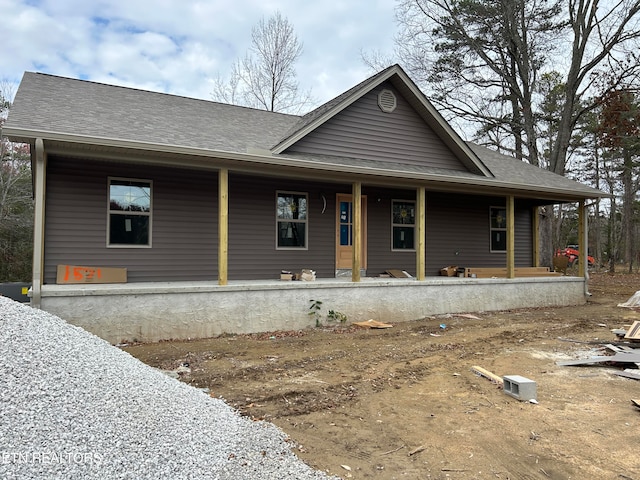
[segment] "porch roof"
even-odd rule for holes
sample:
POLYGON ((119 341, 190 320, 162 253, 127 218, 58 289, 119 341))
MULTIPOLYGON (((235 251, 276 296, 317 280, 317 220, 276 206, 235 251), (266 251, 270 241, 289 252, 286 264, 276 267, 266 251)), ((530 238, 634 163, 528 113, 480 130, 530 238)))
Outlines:
POLYGON ((398 66, 394 66, 381 72, 303 117, 260 110, 31 72, 25 73, 3 131, 11 140, 33 144, 36 138, 42 138, 46 149, 88 152, 99 155, 129 153, 133 158, 148 156, 146 161, 202 168, 226 168, 282 175, 302 176, 311 174, 341 181, 357 178, 381 184, 424 185, 432 189, 451 191, 472 191, 485 194, 511 194, 553 202, 571 201, 607 196, 603 192, 480 146, 463 142, 433 108, 398 66), (281 153, 292 141, 349 104, 374 86, 385 80, 393 81, 397 88, 404 86, 404 94, 410 96, 415 107, 434 128, 456 156, 470 169, 466 172, 340 156, 281 153))

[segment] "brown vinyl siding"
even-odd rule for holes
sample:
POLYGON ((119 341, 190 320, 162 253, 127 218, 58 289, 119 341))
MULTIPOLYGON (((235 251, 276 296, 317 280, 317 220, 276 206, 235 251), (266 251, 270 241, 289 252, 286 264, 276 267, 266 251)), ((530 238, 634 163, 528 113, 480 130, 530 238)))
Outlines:
MULTIPOLYGON (((489 207, 494 206, 502 206, 506 204, 504 197, 491 197, 456 195, 428 192, 427 196, 426 245, 426 275, 436 275, 442 267, 452 265, 463 267, 506 267, 506 252, 490 252, 489 207)), ((515 223, 515 266, 532 266, 532 233, 531 210, 530 205, 522 205, 516 200, 515 223)))
POLYGON ((281 270, 297 272, 304 268, 315 270, 319 278, 332 278, 335 274, 335 191, 350 192, 350 188, 288 179, 278 179, 229 174, 229 280, 278 279, 281 270), (308 193, 307 249, 276 249, 276 191, 308 193), (323 195, 326 200, 326 207, 323 214, 323 195))
POLYGON ((416 267, 416 251, 392 251, 392 217, 391 213, 392 205, 392 200, 415 200, 415 190, 384 190, 363 188, 363 193, 368 196, 368 258, 367 275, 376 276, 390 269, 406 270, 410 274, 415 275, 416 267))
POLYGON ((45 283, 55 283, 57 264, 68 264, 92 266, 127 267, 129 282, 160 281, 217 280, 217 173, 157 167, 140 166, 49 156, 47 170, 46 213, 45 233, 47 240, 45 252, 45 283), (152 247, 134 248, 123 247, 111 248, 106 247, 108 179, 114 177, 152 180, 152 247))
POLYGON ((288 149, 287 152, 294 152, 344 156, 370 160, 393 161, 402 164, 428 166, 461 171, 467 170, 403 97, 387 82, 367 94, 323 124, 288 149), (383 89, 388 89, 394 92, 397 99, 397 108, 391 113, 384 113, 378 106, 378 93, 383 89))

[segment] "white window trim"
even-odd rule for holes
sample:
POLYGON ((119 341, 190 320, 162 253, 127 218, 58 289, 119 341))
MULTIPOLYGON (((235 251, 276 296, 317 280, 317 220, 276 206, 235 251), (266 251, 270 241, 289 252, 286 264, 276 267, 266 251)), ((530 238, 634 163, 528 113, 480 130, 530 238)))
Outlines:
POLYGON ((275 196, 275 250, 301 251, 305 251, 309 249, 309 220, 310 216, 309 207, 309 196, 308 192, 293 191, 285 190, 277 190, 275 196), (305 220, 287 219, 280 219, 278 216, 278 199, 280 195, 295 195, 304 196, 306 200, 307 211, 305 220), (287 221, 291 223, 301 223, 305 225, 305 243, 304 247, 290 247, 288 246, 282 247, 278 245, 279 234, 278 233, 278 223, 281 221, 287 221))
POLYGON ((394 227, 405 227, 413 225, 414 239, 414 247, 416 244, 416 236, 417 226, 415 222, 415 212, 414 215, 414 224, 397 224, 393 222, 393 207, 395 202, 410 203, 414 204, 414 213, 417 204, 416 200, 396 199, 391 199, 391 231, 390 233, 391 249, 392 252, 416 252, 416 248, 410 249, 402 249, 394 248, 393 244, 394 236, 394 227))
POLYGON ((489 241, 490 253, 506 253, 507 250, 494 250, 492 247, 492 233, 495 231, 499 231, 503 232, 506 237, 507 231, 507 223, 508 219, 506 216, 506 206, 494 206, 489 206, 489 241), (505 228, 496 228, 492 227, 492 209, 498 209, 505 210, 505 228))
MULTIPOLYGON (((143 249, 152 248, 152 243, 153 203, 153 181, 148 179, 144 179, 124 177, 119 177, 109 176, 107 180, 107 220, 106 247, 109 248, 119 249, 126 248, 143 249), (110 208, 111 192, 110 188, 112 180, 121 181, 127 181, 144 183, 148 183, 150 188, 150 212, 122 212, 123 215, 130 215, 149 216, 149 241, 148 245, 122 244, 110 244, 110 229, 111 225, 110 216, 112 212, 110 208)), ((119 214, 119 211, 114 211, 113 214, 119 214)))

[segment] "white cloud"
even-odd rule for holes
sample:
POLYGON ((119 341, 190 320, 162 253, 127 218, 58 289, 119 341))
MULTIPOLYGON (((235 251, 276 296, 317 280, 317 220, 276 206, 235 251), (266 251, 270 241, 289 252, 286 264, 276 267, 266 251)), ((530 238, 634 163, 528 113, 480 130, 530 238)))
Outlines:
POLYGON ((360 59, 361 49, 391 51, 394 32, 393 0, 366 1, 302 2, 294 0, 215 0, 211 1, 151 0, 64 0, 0 0, 0 9, 3 13, 4 54, 0 59, 0 77, 17 82, 25 70, 36 71, 209 99, 214 77, 227 75, 233 61, 244 54, 250 43, 251 28, 263 17, 267 18, 278 10, 291 22, 305 49, 297 65, 298 77, 303 89, 311 89, 315 99, 326 101, 364 79, 370 73, 360 59))

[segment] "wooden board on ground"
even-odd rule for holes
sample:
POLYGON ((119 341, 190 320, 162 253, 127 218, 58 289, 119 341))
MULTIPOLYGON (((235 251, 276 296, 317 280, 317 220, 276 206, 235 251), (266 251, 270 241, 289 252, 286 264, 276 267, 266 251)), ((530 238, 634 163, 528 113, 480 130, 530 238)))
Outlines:
POLYGON ((490 380, 500 386, 503 386, 504 383, 503 378, 481 367, 477 366, 471 366, 471 370, 475 373, 490 380))
POLYGON ((360 322, 355 322, 354 325, 365 328, 380 329, 389 328, 393 327, 393 325, 380 322, 379 322, 372 319, 366 321, 360 322))
POLYGON ((411 275, 409 274, 405 271, 398 269, 390 269, 392 270, 387 270, 384 272, 394 278, 411 278, 411 275))

